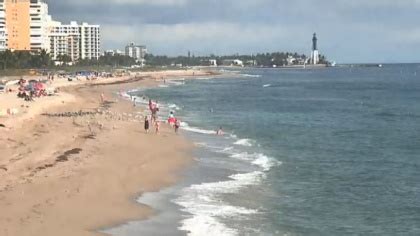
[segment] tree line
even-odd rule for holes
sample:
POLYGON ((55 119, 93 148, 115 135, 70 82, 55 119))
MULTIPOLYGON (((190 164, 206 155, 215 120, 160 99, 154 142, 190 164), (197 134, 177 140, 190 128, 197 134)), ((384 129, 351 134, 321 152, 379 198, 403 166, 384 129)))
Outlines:
MULTIPOLYGON (((46 68, 50 68, 55 67, 54 62, 49 54, 44 50, 39 52, 21 51, 13 51, 7 50, 0 53, 0 70, 13 69, 23 69, 46 68)), ((98 59, 84 59, 74 63, 75 65, 82 66, 101 66, 124 67, 131 66, 136 64, 136 60, 130 57, 122 55, 103 55, 98 59)), ((66 63, 71 62, 71 57, 67 55, 59 55, 56 60, 66 63)))
MULTIPOLYGON (((145 59, 147 65, 152 66, 204 66, 209 65, 210 60, 216 60, 217 65, 222 65, 226 64, 226 61, 235 59, 243 61, 245 65, 252 66, 256 66, 271 67, 275 65, 280 66, 294 64, 303 64, 308 58, 306 55, 302 54, 286 52, 275 52, 271 53, 263 53, 252 55, 239 55, 239 54, 220 56, 213 55, 205 56, 180 56, 174 57, 154 55, 152 54, 147 54, 145 59), (294 60, 289 59, 294 57, 294 60)), ((320 55, 320 64, 326 64, 328 63, 327 59, 324 55, 320 55)))
MULTIPOLYGON (((246 66, 261 66, 265 67, 280 66, 294 64, 302 64, 309 58, 303 54, 284 52, 274 52, 272 53, 263 53, 252 55, 239 55, 239 54, 220 56, 213 55, 205 56, 178 56, 174 57, 149 54, 145 56, 146 65, 151 67, 174 66, 209 66, 211 60, 216 60, 217 65, 226 65, 227 61, 235 59, 243 61, 246 66), (294 58, 293 62, 289 58, 294 58)), ((39 52, 19 51, 13 51, 7 50, 0 53, 0 69, 21 69, 50 68, 55 67, 54 62, 49 54, 44 50, 39 52)), ((123 67, 130 67, 137 64, 136 59, 123 55, 103 55, 96 59, 81 59, 73 64, 77 66, 100 66, 123 67)), ((59 55, 57 60, 66 63, 72 61, 69 55, 59 55)), ((327 64, 328 62, 325 56, 320 55, 320 64, 327 64)))

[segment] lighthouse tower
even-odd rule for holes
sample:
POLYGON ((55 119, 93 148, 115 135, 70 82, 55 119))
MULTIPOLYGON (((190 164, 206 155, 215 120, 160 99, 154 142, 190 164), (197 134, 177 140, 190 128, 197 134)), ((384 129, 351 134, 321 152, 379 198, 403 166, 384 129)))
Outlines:
POLYGON ((318 40, 315 32, 313 35, 312 42, 312 46, 311 59, 311 63, 315 65, 319 63, 319 53, 317 44, 317 40, 318 40))

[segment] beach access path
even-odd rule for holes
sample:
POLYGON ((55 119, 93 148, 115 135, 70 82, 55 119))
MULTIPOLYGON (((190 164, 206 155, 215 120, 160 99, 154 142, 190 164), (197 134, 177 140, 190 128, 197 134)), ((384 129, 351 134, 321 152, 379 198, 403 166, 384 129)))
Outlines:
POLYGON ((172 129, 164 126, 159 136, 153 133, 146 134, 143 130, 142 108, 133 107, 132 103, 118 96, 118 92, 140 87, 155 86, 159 84, 159 78, 208 75, 205 71, 168 71, 141 74, 135 77, 116 78, 91 82, 78 82, 74 83, 63 81, 53 85, 60 88, 59 96, 40 98, 33 102, 14 101, 10 94, 0 94, 0 108, 14 104, 19 107, 23 104, 23 111, 15 116, 1 117, 0 122, 6 126, 0 128, 0 235, 6 236, 57 235, 100 235, 98 229, 134 220, 144 219, 153 214, 153 209, 137 203, 135 199, 142 193, 155 191, 175 183, 180 172, 193 161, 190 153, 192 145, 180 135, 175 135, 172 129), (105 95, 105 103, 100 102, 101 93, 105 95))

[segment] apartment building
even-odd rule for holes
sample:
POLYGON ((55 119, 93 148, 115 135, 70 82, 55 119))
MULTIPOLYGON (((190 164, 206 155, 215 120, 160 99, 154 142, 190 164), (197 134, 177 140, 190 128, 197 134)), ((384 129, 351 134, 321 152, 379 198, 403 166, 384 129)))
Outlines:
POLYGON ((54 61, 58 59, 60 55, 68 55, 73 61, 77 61, 81 59, 99 59, 100 55, 100 25, 90 25, 86 23, 82 23, 81 25, 74 21, 69 24, 63 24, 53 20, 50 24, 50 31, 49 35, 50 45, 50 53, 54 61))
POLYGON ((7 39, 6 22, 5 3, 4 1, 5 0, 0 0, 0 51, 5 51, 7 48, 7 39))
POLYGON ((80 39, 81 59, 99 59, 101 53, 100 50, 101 43, 100 36, 100 26, 98 25, 90 25, 87 23, 83 23, 79 26, 80 28, 80 39))
POLYGON ((30 39, 30 0, 5 0, 5 15, 6 23, 7 39, 8 49, 15 50, 31 50, 30 39))
POLYGON ((136 59, 136 61, 141 62, 143 62, 147 52, 146 46, 138 45, 133 44, 135 43, 131 43, 127 45, 125 49, 125 55, 136 59))
POLYGON ((60 55, 68 55, 72 61, 77 61, 81 58, 80 45, 80 34, 81 36, 80 26, 75 22, 71 22, 70 24, 64 25, 60 22, 56 21, 51 21, 50 24, 49 43, 50 41, 50 54, 53 60, 58 60, 60 55))
POLYGON ((30 47, 31 51, 37 51, 44 50, 49 51, 49 40, 48 36, 49 32, 48 24, 52 19, 48 12, 48 5, 44 2, 40 0, 30 0, 30 47))

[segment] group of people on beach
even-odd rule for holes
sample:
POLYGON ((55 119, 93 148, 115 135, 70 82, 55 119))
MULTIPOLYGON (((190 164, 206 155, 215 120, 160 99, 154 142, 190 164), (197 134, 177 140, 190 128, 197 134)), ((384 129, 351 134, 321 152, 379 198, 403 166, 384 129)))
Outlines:
MULTIPOLYGON (((152 126, 154 126, 156 135, 157 134, 159 134, 160 130, 160 122, 158 118, 158 113, 160 110, 159 103, 156 101, 152 101, 150 98, 149 101, 148 107, 151 115, 149 116, 150 115, 145 116, 144 124, 144 128, 147 134, 152 126)), ((179 119, 175 118, 174 113, 172 110, 170 113, 167 121, 170 126, 174 128, 176 134, 178 131, 181 125, 181 123, 179 119)))
MULTIPOLYGON (((146 115, 144 118, 144 129, 146 133, 149 133, 151 128, 154 127, 156 135, 157 134, 159 134, 161 126, 161 122, 158 118, 158 114, 160 110, 160 107, 158 101, 154 101, 150 98, 148 102, 148 107, 150 114, 151 115, 146 115)), ((174 130, 177 135, 179 131, 179 130, 181 126, 181 121, 180 119, 175 117, 175 112, 171 110, 168 116, 167 122, 174 130)), ((222 127, 218 127, 220 128, 216 130, 215 134, 218 136, 223 136, 224 134, 222 127)), ((137 100, 136 97, 130 96, 131 100, 135 104, 132 106, 136 107, 137 100)), ((101 98, 102 102, 104 100, 104 96, 102 93, 101 98)), ((143 96, 143 99, 146 100, 147 98, 143 96)), ((123 92, 120 92, 121 96, 122 96, 123 92)))

